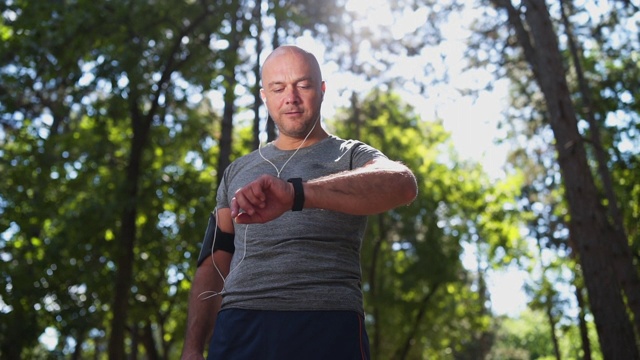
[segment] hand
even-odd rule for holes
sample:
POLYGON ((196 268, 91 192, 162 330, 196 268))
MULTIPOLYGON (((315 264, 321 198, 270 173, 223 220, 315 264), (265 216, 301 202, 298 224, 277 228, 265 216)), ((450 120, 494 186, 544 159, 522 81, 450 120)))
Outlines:
POLYGON ((281 179, 268 175, 262 175, 262 176, 236 191, 235 196, 232 200, 231 205, 231 216, 238 224, 264 223, 276 219, 284 213, 292 208, 294 195, 293 185, 281 179))

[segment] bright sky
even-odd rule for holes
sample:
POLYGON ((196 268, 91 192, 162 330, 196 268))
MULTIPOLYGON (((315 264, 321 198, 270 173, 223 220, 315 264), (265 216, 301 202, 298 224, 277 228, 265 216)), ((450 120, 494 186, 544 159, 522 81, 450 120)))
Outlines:
MULTIPOLYGON (((441 119, 445 128, 450 132, 457 151, 462 158, 468 158, 480 162, 488 173, 495 178, 503 177, 502 169, 506 156, 506 149, 495 144, 494 140, 500 136, 496 122, 502 117, 501 112, 508 106, 506 81, 494 83, 494 91, 481 93, 479 97, 461 96, 455 89, 473 87, 485 83, 491 78, 490 74, 480 71, 464 73, 462 69, 465 64, 463 55, 464 41, 468 36, 469 20, 474 18, 472 14, 466 14, 452 17, 452 21, 441 29, 448 41, 439 48, 446 56, 446 64, 450 72, 450 82, 429 88, 427 97, 410 93, 404 94, 405 100, 421 111, 422 119, 427 120, 441 119)), ((492 308, 495 313, 516 316, 526 308, 527 299, 522 289, 527 273, 516 269, 488 273, 487 281, 492 301, 492 308)), ((405 11, 402 19, 394 20, 391 16, 386 0, 350 0, 346 6, 347 10, 356 11, 366 19, 366 25, 374 28, 378 26, 390 27, 393 34, 398 37, 414 31, 425 23, 426 11, 405 11)), ((323 116, 329 119, 333 116, 337 107, 348 105, 347 99, 341 99, 336 89, 347 87, 366 93, 371 89, 371 84, 347 74, 341 73, 335 64, 321 63, 328 88, 325 97, 323 116)), ((314 53, 321 62, 324 57, 324 48, 310 36, 303 36, 296 41, 298 45, 314 53)), ((463 257, 463 264, 469 269, 473 270, 477 269, 472 249, 467 248, 463 257)), ((431 58, 426 57, 417 61, 421 64, 431 64, 437 68, 443 64, 439 53, 434 51, 431 58)), ((409 79, 415 72, 415 64, 400 64, 392 71, 406 71, 409 79)))
MULTIPOLYGON (((496 125, 508 103, 506 98, 508 82, 504 81, 494 82, 494 91, 482 93, 475 99, 469 96, 461 96, 455 89, 477 88, 489 82, 491 75, 482 71, 465 72, 464 42, 469 35, 468 22, 474 17, 468 15, 452 16, 452 21, 441 29, 448 40, 435 51, 429 51, 429 57, 414 59, 412 63, 399 63, 389 71, 397 75, 402 75, 408 79, 416 76, 416 68, 428 64, 437 70, 444 71, 444 61, 450 73, 450 82, 427 88, 427 96, 417 94, 410 89, 403 94, 406 101, 419 110, 424 120, 441 119, 446 129, 450 131, 457 150, 462 157, 481 161, 488 173, 496 177, 502 176, 502 168, 506 154, 506 149, 496 146, 494 141, 499 135, 496 125), (439 57, 445 53, 446 61, 439 57)), ((394 21, 388 8, 387 0, 349 0, 345 9, 358 11, 366 21, 366 25, 375 28, 379 26, 389 27, 395 36, 401 37, 424 25, 427 14, 426 10, 404 11, 403 18, 394 21)), ((335 90, 345 88, 366 93, 370 91, 372 84, 360 78, 340 71, 335 63, 323 63, 323 77, 327 80, 327 89, 323 111, 323 117, 332 118, 337 107, 348 106, 348 100, 335 90)), ((315 54, 321 62, 324 57, 325 50, 322 45, 308 35, 298 38, 297 44, 315 54)))

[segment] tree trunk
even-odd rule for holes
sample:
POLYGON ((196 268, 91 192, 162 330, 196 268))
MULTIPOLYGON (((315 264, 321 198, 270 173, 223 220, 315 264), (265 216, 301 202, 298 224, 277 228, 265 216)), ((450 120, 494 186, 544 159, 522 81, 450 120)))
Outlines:
POLYGON ((353 111, 352 122, 354 127, 355 139, 360 139, 361 135, 361 122, 360 107, 358 103, 358 97, 356 91, 353 91, 351 95, 351 108, 353 111))
POLYGON ((552 310, 553 306, 553 297, 554 299, 553 293, 550 288, 547 292, 545 307, 545 311, 549 324, 551 337, 554 350, 555 357, 557 360, 561 360, 561 357, 559 347, 558 338, 556 334, 555 328, 556 322, 553 316, 552 310))
POLYGON ((140 332, 137 324, 133 324, 129 327, 130 337, 129 336, 130 340, 129 346, 130 350, 128 355, 127 360, 138 360, 138 354, 139 336, 140 338, 139 332, 140 332))
POLYGON ((121 226, 118 241, 116 261, 117 265, 115 284, 115 295, 113 303, 113 318, 111 322, 111 332, 108 349, 109 353, 109 359, 116 360, 125 358, 124 342, 130 291, 132 283, 134 256, 134 246, 136 238, 137 199, 139 190, 138 186, 143 152, 148 139, 151 122, 151 117, 144 118, 137 109, 137 104, 132 100, 132 112, 133 134, 131 141, 131 150, 124 183, 124 208, 120 217, 121 226))
MULTIPOLYGON (((232 93, 236 83, 235 78, 235 70, 230 70, 234 72, 233 76, 229 78, 224 97, 224 106, 223 115, 221 123, 221 131, 219 143, 220 148, 219 151, 219 157, 217 167, 217 180, 219 185, 222 179, 222 176, 225 170, 230 163, 232 148, 233 117, 234 111, 235 93, 232 93)), ((226 66, 236 66, 230 64, 226 66)))
POLYGON ((143 328, 141 329, 142 333, 141 340, 144 347, 146 351, 146 355, 145 360, 159 360, 160 358, 155 342, 153 335, 153 332, 150 321, 146 321, 143 328))
MULTIPOLYGON (((557 322, 553 315, 553 311, 554 303, 556 299, 555 292, 552 285, 549 283, 547 275, 548 265, 544 264, 543 259, 544 259, 543 252, 542 238, 547 236, 552 237, 552 234, 541 234, 540 231, 536 230, 536 240, 538 248, 538 255, 541 260, 542 272, 541 278, 542 282, 541 288, 541 294, 544 298, 542 306, 543 305, 547 319, 555 356, 556 360, 561 360, 558 338, 555 330, 557 322)), ((553 226, 549 226, 548 228, 551 233, 553 226)), ((539 216, 538 221, 539 222, 541 218, 539 216)))
MULTIPOLYGON (((136 68, 127 70, 127 75, 130 81, 128 97, 131 122, 133 135, 131 139, 131 148, 125 174, 120 201, 124 204, 120 218, 120 231, 117 240, 115 257, 117 266, 115 283, 114 300, 112 305, 113 317, 111 321, 111 332, 108 345, 108 358, 114 360, 125 359, 125 352, 124 343, 130 291, 133 280, 134 248, 136 240, 137 203, 139 195, 139 182, 141 175, 143 153, 148 142, 153 119, 157 115, 160 104, 159 100, 166 90, 166 86, 171 80, 172 73, 187 61, 189 57, 179 60, 174 56, 179 50, 183 36, 177 36, 172 48, 166 58, 160 79, 156 84, 156 88, 151 95, 150 107, 145 114, 142 110, 143 96, 137 87, 140 82, 136 79, 139 75, 136 68)), ((208 12, 204 10, 202 14, 186 27, 181 35, 187 36, 190 32, 207 19, 208 12)))
MULTIPOLYGON (((280 40, 280 30, 286 31, 281 26, 281 21, 280 21, 282 5, 280 4, 281 0, 276 0, 272 2, 273 7, 272 11, 274 20, 275 20, 272 40, 272 46, 274 50, 279 47, 281 43, 280 40)), ((276 127, 274 122, 269 114, 267 114, 268 118, 267 119, 266 129, 267 133, 267 141, 270 142, 275 140, 277 136, 277 132, 276 127)))
POLYGON ((575 293, 576 299, 578 304, 579 312, 578 316, 580 333, 583 353, 582 360, 591 360, 591 348, 586 319, 585 318, 585 307, 586 305, 582 293, 582 286, 577 283, 574 278, 575 293))
POLYGON ((566 80, 565 73, 556 35, 544 0, 533 0, 523 1, 527 26, 523 26, 520 14, 508 0, 492 0, 496 5, 507 10, 510 25, 515 29, 518 39, 546 101, 549 122, 554 134, 558 161, 564 181, 566 197, 569 209, 572 237, 576 240, 584 276, 604 358, 609 359, 639 359, 634 333, 623 300, 620 287, 615 274, 610 244, 614 240, 615 230, 608 221, 606 212, 599 198, 596 186, 587 161, 586 151, 577 127, 577 121, 566 80))
POLYGON ((219 185, 222 179, 222 175, 231 161, 233 122, 233 116, 235 112, 235 103, 236 97, 235 92, 235 88, 237 84, 236 73, 236 68, 238 64, 238 50, 240 46, 240 39, 237 28, 239 17, 239 8, 234 8, 231 12, 231 30, 229 42, 230 44, 224 55, 226 71, 225 72, 225 87, 223 116, 221 126, 221 133, 219 142, 220 146, 219 157, 217 167, 217 180, 219 185))
POLYGON ((261 38, 263 32, 262 19, 262 0, 257 0, 253 10, 253 19, 256 25, 256 33, 254 37, 256 44, 256 60, 253 72, 256 80, 253 90, 254 101, 253 108, 254 115, 253 130, 253 149, 257 149, 260 145, 260 125, 261 121, 260 114, 260 109, 262 104, 262 100, 260 95, 261 81, 260 58, 263 46, 261 38))
POLYGON ((73 351, 71 355, 70 360, 79 360, 83 358, 82 353, 84 342, 86 338, 87 333, 83 331, 79 331, 76 335, 75 340, 76 344, 73 349, 73 351))
MULTIPOLYGON (((491 316, 491 308, 485 304, 489 304, 491 299, 485 278, 488 266, 490 265, 487 264, 483 266, 483 260, 480 254, 480 250, 479 247, 476 256, 477 268, 479 303, 483 304, 481 315, 484 316, 491 316)), ((494 333, 488 329, 483 331, 477 340, 480 345, 478 348, 477 359, 485 359, 490 352, 494 342, 494 333)))
POLYGON ((427 308, 430 301, 437 291, 441 284, 439 283, 434 283, 429 292, 425 295, 421 301, 419 309, 415 315, 414 320, 409 331, 405 340, 401 346, 397 349, 393 358, 395 360, 404 360, 408 358, 408 355, 412 345, 418 332, 419 327, 426 313, 427 308))
POLYGON ((586 120, 589 124, 591 142, 597 162, 597 170, 603 185, 603 189, 607 200, 607 210, 615 229, 615 235, 612 233, 611 243, 616 274, 621 287, 627 298, 627 305, 634 315, 636 333, 640 333, 640 279, 637 268, 634 264, 623 219, 614 190, 612 177, 607 166, 609 158, 602 145, 599 125, 594 114, 591 93, 590 89, 585 78, 577 45, 574 40, 570 24, 563 1, 561 1, 561 12, 570 51, 580 90, 586 120))
POLYGON ((97 360, 102 359, 102 355, 104 346, 103 347, 102 340, 104 339, 95 337, 93 338, 94 344, 94 353, 93 360, 97 360))

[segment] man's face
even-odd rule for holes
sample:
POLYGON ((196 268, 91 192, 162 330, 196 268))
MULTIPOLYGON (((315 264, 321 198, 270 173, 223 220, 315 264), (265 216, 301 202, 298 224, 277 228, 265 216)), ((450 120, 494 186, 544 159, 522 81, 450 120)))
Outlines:
POLYGON ((294 50, 285 50, 271 56, 264 64, 262 73, 263 89, 261 89, 261 95, 271 116, 279 129, 280 135, 299 139, 303 138, 309 133, 320 116, 320 111, 325 85, 321 78, 320 70, 315 62, 303 54, 294 50))

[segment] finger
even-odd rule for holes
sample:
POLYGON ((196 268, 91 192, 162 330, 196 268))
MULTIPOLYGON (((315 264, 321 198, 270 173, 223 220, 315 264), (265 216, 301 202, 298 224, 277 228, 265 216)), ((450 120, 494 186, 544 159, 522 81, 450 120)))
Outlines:
POLYGON ((236 214, 246 213, 250 215, 254 215, 256 211, 264 207, 264 204, 250 191, 244 190, 237 193, 236 194, 235 198, 238 210, 236 214))
POLYGON ((241 209, 239 206, 235 197, 233 197, 231 201, 230 209, 231 211, 231 218, 234 218, 240 213, 241 209))
POLYGON ((266 195, 264 191, 262 183, 254 182, 256 183, 252 183, 248 190, 247 194, 247 198, 251 201, 253 205, 261 208, 265 208, 266 195))
POLYGON ((251 203, 247 199, 243 192, 238 191, 234 197, 236 205, 235 207, 237 208, 236 216, 242 213, 246 213, 250 214, 250 215, 254 213, 254 208, 251 203))
POLYGON ((259 182, 253 182, 243 188, 239 189, 236 193, 236 197, 239 207, 246 212, 252 215, 259 208, 264 208, 266 205, 265 200, 266 196, 262 188, 262 184, 259 182))
POLYGON ((238 224, 248 224, 252 223, 252 219, 250 215, 245 212, 241 212, 236 216, 234 217, 234 221, 238 224))

